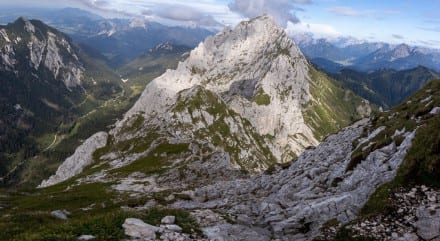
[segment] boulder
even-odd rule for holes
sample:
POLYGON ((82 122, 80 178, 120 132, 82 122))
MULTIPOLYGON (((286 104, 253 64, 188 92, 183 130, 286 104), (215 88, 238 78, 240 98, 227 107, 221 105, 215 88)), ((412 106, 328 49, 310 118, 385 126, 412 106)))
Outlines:
POLYGON ((435 238, 439 238, 440 236, 440 209, 433 211, 425 207, 421 207, 416 211, 416 215, 418 219, 418 220, 414 225, 417 230, 417 234, 422 238, 425 240, 431 240, 435 238))
POLYGON ((68 215, 71 213, 65 210, 56 210, 51 212, 51 215, 55 217, 63 220, 67 220, 68 219, 67 215, 68 215))
POLYGON ((124 229, 125 235, 129 236, 136 239, 147 240, 154 240, 156 237, 156 232, 158 229, 158 227, 148 224, 139 219, 133 218, 127 218, 123 224, 122 226, 124 229))
POLYGON ((166 224, 174 224, 175 222, 175 216, 166 216, 161 219, 161 223, 166 224))
POLYGON ((95 239, 96 237, 92 235, 82 235, 78 237, 77 240, 80 241, 86 241, 95 239))
POLYGON ((181 232, 182 230, 183 229, 179 226, 174 224, 167 224, 165 225, 161 225, 161 227, 165 228, 165 230, 176 232, 181 232))

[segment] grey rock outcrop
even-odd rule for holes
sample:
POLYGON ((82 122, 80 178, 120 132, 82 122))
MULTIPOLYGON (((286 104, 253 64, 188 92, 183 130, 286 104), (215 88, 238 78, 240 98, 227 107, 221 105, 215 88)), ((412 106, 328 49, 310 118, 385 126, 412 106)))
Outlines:
POLYGON ((67 220, 68 219, 68 215, 70 215, 70 212, 69 212, 65 210, 56 210, 51 212, 51 215, 55 217, 63 220, 67 220))
POLYGON ((156 236, 156 232, 158 229, 158 227, 153 226, 146 223, 139 219, 133 218, 127 218, 124 222, 122 226, 124 229, 125 235, 126 235, 132 238, 140 240, 155 240, 156 236))
POLYGON ((417 234, 425 240, 432 240, 436 238, 439 239, 440 237, 440 208, 438 205, 437 207, 433 206, 429 207, 425 206, 421 206, 416 211, 416 216, 418 220, 415 222, 414 226, 417 230, 417 234))
POLYGON ((440 107, 434 107, 429 113, 433 115, 436 115, 440 113, 440 107))
POLYGON ((130 238, 125 240, 138 240, 153 241, 157 240, 177 241, 208 241, 205 239, 200 237, 196 234, 190 235, 191 234, 182 233, 182 228, 175 224, 169 224, 161 225, 158 227, 148 224, 139 219, 133 218, 127 218, 122 226, 123 226, 125 234, 130 238))
POLYGON ((175 222, 175 216, 166 216, 161 219, 161 223, 166 224, 174 224, 175 222))
POLYGON ((85 167, 89 165, 93 162, 93 154, 96 149, 103 147, 107 144, 107 140, 108 134, 104 132, 100 132, 95 134, 84 142, 81 146, 76 149, 75 153, 64 161, 59 167, 55 175, 52 176, 48 179, 43 181, 37 188, 42 188, 54 185, 61 182, 66 180, 82 172, 85 167))
POLYGON ((77 240, 80 241, 86 241, 95 239, 96 237, 92 235, 82 235, 78 237, 77 240))
POLYGON ((0 70, 13 71, 16 75, 23 71, 29 71, 22 65, 26 62, 32 69, 35 73, 40 70, 41 65, 52 74, 55 79, 63 82, 67 89, 80 86, 84 75, 84 67, 74 50, 74 48, 64 35, 55 30, 40 24, 36 24, 35 20, 28 20, 24 18, 20 18, 13 24, 16 28, 10 28, 9 25, 0 28, 0 36, 2 39, 0 46, 0 70), (15 39, 11 39, 13 35, 15 39))

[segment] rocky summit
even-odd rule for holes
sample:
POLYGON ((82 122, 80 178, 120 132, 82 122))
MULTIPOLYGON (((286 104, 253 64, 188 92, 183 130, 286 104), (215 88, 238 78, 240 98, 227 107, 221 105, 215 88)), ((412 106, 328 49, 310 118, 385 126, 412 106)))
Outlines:
MULTIPOLYGON (((317 82, 311 74, 312 69, 303 55, 294 43, 283 30, 277 27, 274 21, 270 16, 266 15, 240 24, 234 29, 226 29, 213 37, 209 37, 192 52, 187 60, 179 64, 176 70, 169 71, 149 84, 144 92, 133 108, 126 115, 124 120, 117 125, 122 127, 131 116, 141 113, 150 123, 152 118, 162 119, 166 122, 173 122, 173 115, 169 116, 171 106, 182 104, 182 95, 190 89, 199 88, 212 93, 220 102, 224 102, 227 108, 250 123, 258 135, 262 136, 271 153, 279 163, 289 161, 307 147, 317 145, 320 137, 315 135, 310 123, 305 119, 305 112, 308 105, 316 98, 311 91, 311 85, 317 82)), ((202 116, 199 126, 211 125, 210 120, 216 121, 216 113, 211 111, 202 116), (205 125, 203 119, 208 120, 205 125)), ((191 106, 184 106, 178 115, 195 125, 192 113, 188 113, 191 106)), ((355 116, 359 116, 351 108, 341 109, 355 116)), ((233 129, 233 121, 229 121, 228 127, 233 129)), ((239 159, 247 159, 244 152, 239 159)))

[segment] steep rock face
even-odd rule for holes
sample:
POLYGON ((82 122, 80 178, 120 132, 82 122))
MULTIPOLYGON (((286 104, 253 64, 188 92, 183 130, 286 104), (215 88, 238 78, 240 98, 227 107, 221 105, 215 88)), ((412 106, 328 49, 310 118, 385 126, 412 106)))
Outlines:
POLYGON ((88 139, 79 147, 77 149, 73 155, 66 159, 67 160, 60 165, 55 175, 52 175, 48 180, 44 180, 38 187, 41 188, 54 185, 61 182, 66 180, 82 172, 84 168, 91 164, 93 160, 93 154, 96 150, 96 149, 104 147, 106 145, 108 134, 104 132, 99 132, 94 135, 88 139))
POLYGON ((40 70, 40 66, 44 66, 47 71, 50 72, 53 78, 63 82, 67 88, 77 87, 81 85, 81 80, 83 77, 84 68, 74 51, 72 46, 64 35, 38 21, 21 18, 11 24, 0 27, 1 31, 2 40, 0 40, 0 46, 2 58, 1 70, 10 71, 14 71, 17 75, 24 71, 24 65, 32 66, 34 73, 40 70))

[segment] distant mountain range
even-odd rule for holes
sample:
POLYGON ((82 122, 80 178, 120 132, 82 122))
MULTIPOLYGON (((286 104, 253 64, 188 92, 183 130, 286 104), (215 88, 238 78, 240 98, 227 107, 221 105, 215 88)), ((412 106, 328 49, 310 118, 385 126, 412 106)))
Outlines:
POLYGON ((440 78, 440 50, 420 47, 412 47, 406 44, 394 45, 386 43, 378 43, 361 41, 353 38, 319 39, 315 39, 306 34, 297 34, 292 37, 301 49, 313 64, 317 68, 327 73, 347 88, 352 90, 357 94, 373 103, 386 109, 393 107, 417 91, 429 81, 435 79, 440 78))
POLYGON ((98 50, 108 58, 112 66, 119 66, 124 64, 145 53, 159 44, 167 42, 177 45, 189 46, 187 48, 193 48, 202 40, 213 33, 205 29, 197 28, 171 27, 152 22, 133 22, 136 20, 123 20, 116 19, 112 20, 106 20, 91 22, 90 25, 94 28, 85 32, 79 27, 71 36, 78 41, 91 46, 98 50))
POLYGON ((168 26, 138 18, 132 19, 106 19, 84 10, 73 8, 67 8, 63 9, 4 9, 0 18, 0 22, 6 23, 14 21, 17 17, 24 16, 30 19, 39 19, 51 26, 56 28, 72 37, 76 41, 89 46, 99 51, 113 67, 119 67, 133 60, 159 44, 168 42, 175 45, 187 46, 189 48, 195 48, 203 39, 214 33, 204 28, 193 28, 174 26, 168 26))
POLYGON ((425 67, 420 66, 412 69, 398 71, 391 69, 381 69, 368 72, 364 72, 348 69, 344 69, 330 76, 341 82, 346 87, 352 90, 357 94, 373 103, 386 109, 388 109, 400 103, 420 89, 428 82, 435 79, 440 79, 440 74, 432 70, 425 67))
POLYGON ((306 34, 298 34, 291 37, 296 41, 300 48, 309 59, 321 68, 329 72, 336 72, 344 68, 355 69, 361 71, 367 71, 376 70, 382 68, 386 68, 398 70, 404 70, 414 68, 421 65, 440 72, 440 50, 408 45, 407 44, 393 45, 387 43, 375 42, 369 42, 361 41, 351 38, 323 39, 315 39, 306 34))

